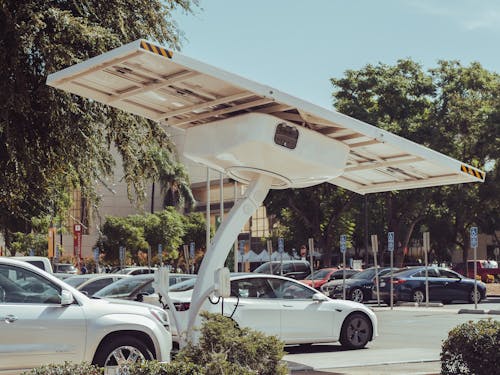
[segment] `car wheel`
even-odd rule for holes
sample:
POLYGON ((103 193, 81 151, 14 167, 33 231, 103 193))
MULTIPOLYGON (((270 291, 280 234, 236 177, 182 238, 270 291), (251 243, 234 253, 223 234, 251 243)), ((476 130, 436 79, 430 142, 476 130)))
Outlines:
POLYGON ((353 301, 361 303, 364 299, 364 295, 363 291, 359 288, 354 288, 350 294, 350 299, 353 301))
POLYGON ((93 364, 109 369, 118 367, 119 365, 141 362, 145 360, 152 360, 154 357, 145 344, 138 339, 132 336, 117 336, 119 337, 114 337, 103 343, 98 350, 94 358, 93 364))
POLYGON ((416 290, 414 290, 413 293, 412 298, 413 296, 413 302, 417 303, 421 303, 425 302, 425 294, 422 290, 418 289, 416 290))
POLYGON ((370 340, 372 336, 372 327, 370 319, 365 315, 361 313, 353 313, 346 318, 343 323, 341 333, 340 339, 340 343, 345 347, 349 349, 359 349, 365 347, 370 340))
MULTIPOLYGON (((474 303, 475 302, 474 295, 474 289, 472 289, 469 294, 469 301, 470 303, 474 303)), ((479 303, 480 302, 482 298, 481 294, 479 290, 478 289, 476 295, 477 303, 479 303)))

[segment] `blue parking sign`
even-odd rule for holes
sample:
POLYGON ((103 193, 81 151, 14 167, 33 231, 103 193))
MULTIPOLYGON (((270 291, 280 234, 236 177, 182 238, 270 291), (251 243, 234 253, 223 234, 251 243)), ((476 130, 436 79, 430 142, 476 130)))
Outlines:
POLYGON ((393 252, 394 250, 394 232, 388 232, 388 251, 393 252))
POLYGON ((478 246, 478 228, 476 227, 471 227, 470 230, 470 240, 471 248, 477 248, 478 246))
POLYGON ((279 253, 283 253, 284 251, 284 238, 280 238, 282 237, 278 238, 278 251, 279 253))
POLYGON ((340 249, 341 253, 345 253, 346 251, 346 244, 347 236, 344 234, 340 236, 340 249))

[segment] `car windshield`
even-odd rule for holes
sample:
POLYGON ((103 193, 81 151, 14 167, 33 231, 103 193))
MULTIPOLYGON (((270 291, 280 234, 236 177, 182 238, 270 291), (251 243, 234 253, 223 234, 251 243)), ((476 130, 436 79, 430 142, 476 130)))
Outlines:
POLYGON ((58 264, 57 267, 57 271, 62 272, 67 272, 76 271, 76 267, 71 264, 58 264))
POLYGON ((90 278, 86 277, 83 277, 77 276, 75 277, 70 277, 65 279, 64 282, 76 288, 77 287, 90 278))
POLYGON ((192 278, 178 283, 174 285, 170 286, 169 291, 172 292, 180 292, 189 290, 193 289, 196 281, 196 278, 192 278))
POLYGON ((265 263, 255 269, 254 272, 259 273, 266 273, 271 274, 275 273, 279 271, 280 263, 265 263))
POLYGON ((152 280, 151 276, 149 278, 137 276, 132 277, 126 278, 118 280, 102 289, 93 295, 93 297, 105 298, 103 297, 120 298, 127 297, 136 289, 142 285, 152 280))
POLYGON ((323 279, 331 272, 331 270, 323 269, 313 272, 315 273, 306 277, 306 280, 312 280, 314 277, 314 280, 323 279))
POLYGON ((370 268, 356 274, 351 277, 351 279, 373 279, 375 276, 375 268, 370 268))

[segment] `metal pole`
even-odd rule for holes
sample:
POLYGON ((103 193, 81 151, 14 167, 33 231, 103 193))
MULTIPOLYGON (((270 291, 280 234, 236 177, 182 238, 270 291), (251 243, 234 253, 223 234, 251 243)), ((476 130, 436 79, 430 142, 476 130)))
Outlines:
POLYGON ((390 309, 393 310, 393 255, 394 251, 391 251, 390 254, 390 265, 391 269, 390 274, 390 309))
POLYGON ((346 286, 345 282, 346 278, 345 275, 346 277, 346 254, 344 250, 343 255, 343 287, 342 285, 343 291, 343 298, 345 301, 346 297, 346 290, 345 286, 346 286))
POLYGON ((224 193, 223 178, 224 176, 222 172, 220 172, 219 188, 220 192, 220 203, 219 207, 220 213, 220 223, 222 223, 224 215, 224 193))
POLYGON ((314 244, 314 240, 313 238, 309 238, 308 241, 309 248, 310 266, 311 273, 312 285, 314 288, 314 273, 313 258, 314 244))
POLYGON ((365 237, 365 267, 367 267, 369 260, 369 254, 368 247, 369 243, 368 236, 368 197, 366 194, 364 197, 364 217, 365 237))
POLYGON ((430 306, 429 305, 429 293, 428 272, 428 253, 430 249, 430 233, 428 232, 424 232, 423 235, 424 260, 425 264, 425 278, 426 292, 425 290, 426 298, 426 307, 430 306))
MULTIPOLYGON (((235 272, 238 272, 238 264, 239 266, 238 257, 238 240, 236 240, 234 244, 234 269, 235 272)), ((237 182, 235 179, 233 189, 234 196, 233 201, 233 208, 236 204, 237 200, 237 182)))
POLYGON ((475 310, 477 310, 477 246, 474 246, 474 288, 474 298, 475 310))
POLYGON ((210 170, 207 166, 206 189, 206 241, 206 251, 210 250, 209 249, 210 243, 210 170))
POLYGON ((379 284, 378 271, 377 259, 378 247, 378 236, 376 235, 372 235, 371 237, 373 254, 374 258, 375 276, 376 291, 377 297, 377 305, 380 306, 379 284))

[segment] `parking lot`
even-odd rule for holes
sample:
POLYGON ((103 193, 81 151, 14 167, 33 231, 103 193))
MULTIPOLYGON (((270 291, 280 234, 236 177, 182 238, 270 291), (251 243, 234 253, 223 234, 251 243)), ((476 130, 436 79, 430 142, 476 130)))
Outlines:
MULTIPOLYGON (((480 319, 500 319, 500 315, 490 314, 458 313, 467 310, 474 310, 474 304, 452 304, 439 307, 396 307, 392 310, 388 307, 377 307, 375 303, 370 303, 379 320, 379 336, 363 350, 359 351, 343 350, 338 344, 324 345, 314 345, 308 348, 292 346, 286 348, 287 354, 284 359, 288 362, 291 373, 308 375, 328 373, 339 374, 438 374, 440 370, 440 356, 441 344, 451 328, 470 320, 476 321, 480 319)), ((500 296, 494 296, 478 305, 478 311, 483 312, 500 312, 500 296)))

